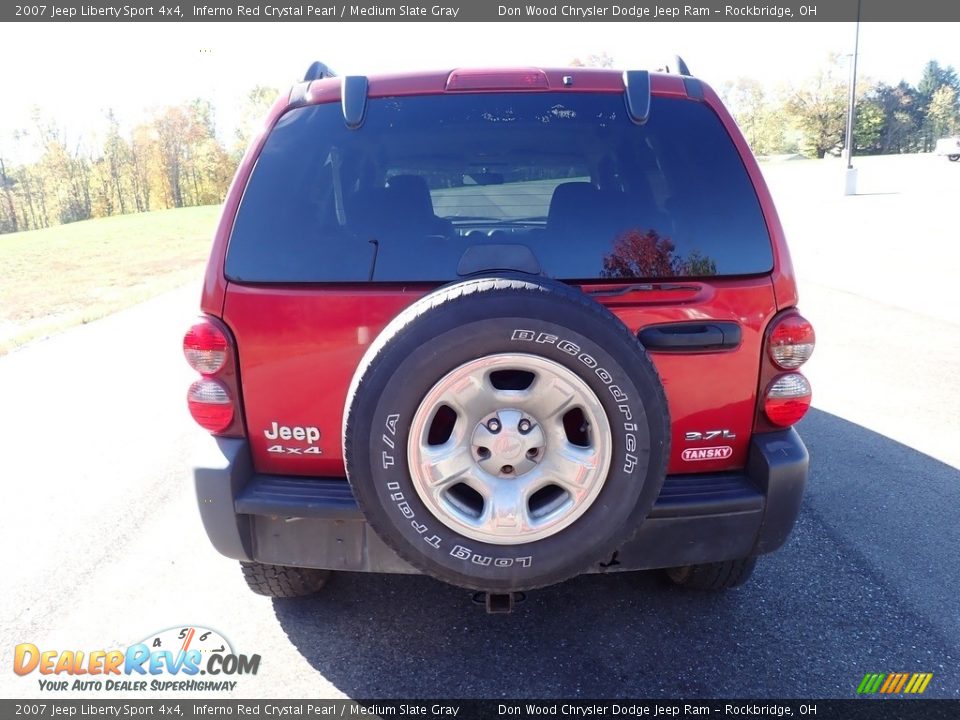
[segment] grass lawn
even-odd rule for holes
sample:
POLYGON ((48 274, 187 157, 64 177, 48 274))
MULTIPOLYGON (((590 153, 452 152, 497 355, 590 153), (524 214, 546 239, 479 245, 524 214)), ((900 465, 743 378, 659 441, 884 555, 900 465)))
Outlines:
POLYGON ((158 211, 91 220, 40 230, 0 235, 0 354, 33 340, 106 315, 188 282, 200 281, 218 217, 219 205, 158 211))

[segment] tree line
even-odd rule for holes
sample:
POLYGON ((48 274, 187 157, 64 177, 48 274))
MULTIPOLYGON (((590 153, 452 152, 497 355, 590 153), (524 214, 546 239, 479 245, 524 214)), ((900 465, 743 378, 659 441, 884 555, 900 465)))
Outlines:
MULTIPOLYGON (((846 144, 846 124, 849 88, 849 72, 844 58, 834 55, 800 86, 786 86, 770 91, 753 79, 741 78, 720 88, 721 94, 733 113, 754 153, 760 155, 795 153, 821 158, 828 154, 837 154, 846 144)), ((938 139, 960 133, 960 80, 954 68, 931 60, 924 66, 919 83, 915 87, 904 80, 893 86, 861 77, 857 79, 855 123, 853 137, 855 155, 930 152, 938 139)))
POLYGON ((236 166, 257 126, 278 93, 274 89, 258 86, 247 93, 239 125, 232 142, 219 139, 216 132, 214 107, 208 100, 198 99, 188 103, 155 109, 149 118, 125 133, 112 109, 105 113, 105 131, 97 138, 72 137, 67 128, 34 109, 30 126, 13 132, 12 141, 33 149, 36 160, 14 164, 5 157, 0 144, 0 234, 15 232, 114 215, 222 202, 236 166))
MULTIPOLYGON (((106 129, 101 138, 73 138, 64 127, 35 109, 30 127, 14 132, 13 141, 33 146, 37 160, 12 164, 0 149, 0 234, 113 215, 222 202, 237 164, 251 136, 278 92, 258 85, 245 96, 240 126, 231 142, 217 137, 214 107, 203 99, 155 110, 149 119, 124 133, 113 111, 105 113, 106 129)), ((755 154, 760 155, 798 153, 820 158, 844 148, 849 78, 843 57, 834 55, 801 85, 770 90, 754 79, 742 78, 719 88, 755 154)), ((960 80, 955 69, 932 60, 926 64, 916 87, 904 81, 894 85, 858 78, 854 144, 855 154, 881 154, 931 151, 938 138, 960 133, 960 80)), ((571 61, 571 65, 612 66, 612 58, 605 53, 571 61)))

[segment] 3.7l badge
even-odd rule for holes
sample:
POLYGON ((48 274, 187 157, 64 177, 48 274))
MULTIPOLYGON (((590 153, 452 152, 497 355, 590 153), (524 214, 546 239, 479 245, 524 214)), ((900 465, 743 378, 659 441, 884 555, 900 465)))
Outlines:
POLYGON ((701 432, 693 431, 685 432, 685 440, 689 442, 704 441, 709 441, 717 439, 732 440, 736 438, 736 434, 727 429, 718 429, 701 432))

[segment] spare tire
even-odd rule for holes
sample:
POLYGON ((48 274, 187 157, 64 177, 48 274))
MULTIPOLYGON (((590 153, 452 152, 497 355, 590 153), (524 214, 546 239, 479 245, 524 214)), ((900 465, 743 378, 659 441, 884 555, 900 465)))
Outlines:
POLYGON ((669 449, 669 415, 662 384, 643 346, 611 312, 576 289, 551 280, 496 277, 455 282, 420 299, 389 323, 365 354, 351 383, 344 414, 344 458, 353 493, 373 530, 407 562, 431 576, 469 589, 504 592, 532 589, 568 579, 607 559, 632 535, 649 512, 662 486, 669 449))

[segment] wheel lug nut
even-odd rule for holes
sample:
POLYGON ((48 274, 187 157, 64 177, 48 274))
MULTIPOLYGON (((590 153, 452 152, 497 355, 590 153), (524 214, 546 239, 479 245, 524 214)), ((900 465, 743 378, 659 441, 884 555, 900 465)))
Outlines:
POLYGON ((526 454, 528 458, 532 459, 538 456, 538 449, 536 448, 530 448, 532 449, 527 450, 526 454))
POLYGON ((501 472, 504 474, 511 474, 515 471, 514 470, 513 466, 509 465, 505 465, 501 468, 501 472))
POLYGON ((518 429, 520 433, 526 434, 531 430, 532 426, 531 422, 527 419, 522 419, 518 424, 518 429))
POLYGON ((498 433, 501 428, 501 424, 499 420, 495 419, 491 419, 487 424, 487 429, 492 433, 498 433))

